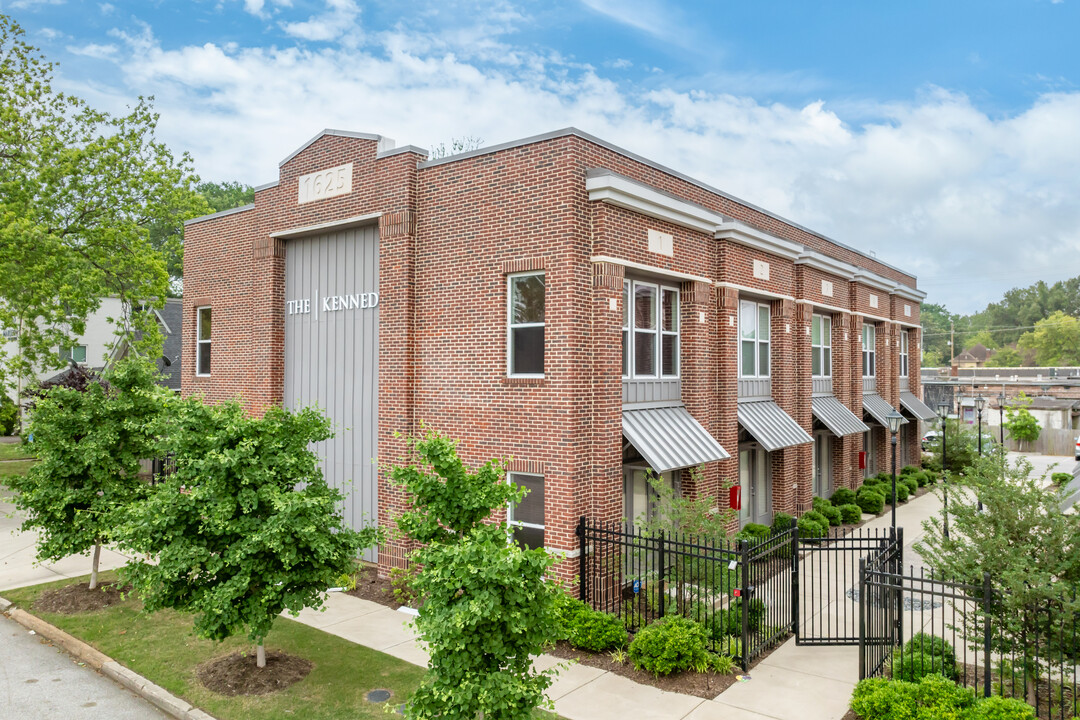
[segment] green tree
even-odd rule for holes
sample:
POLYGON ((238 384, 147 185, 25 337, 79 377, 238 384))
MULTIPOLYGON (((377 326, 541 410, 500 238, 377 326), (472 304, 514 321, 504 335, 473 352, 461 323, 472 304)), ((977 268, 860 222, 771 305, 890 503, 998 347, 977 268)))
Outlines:
MULTIPOLYGON (((1078 606, 1071 592, 1080 582, 1080 515, 1061 513, 1059 488, 1044 488, 1042 478, 1032 477, 1032 465, 1023 457, 1009 464, 1000 452, 978 460, 965 476, 955 479, 950 488, 949 518, 950 534, 946 539, 942 515, 924 522, 925 535, 914 548, 937 575, 981 586, 984 572, 989 574, 998 592, 990 611, 994 615, 995 641, 1001 650, 1026 656, 1025 647, 1039 647, 1044 662, 1075 661, 1076 647, 1063 647, 1063 638, 1053 628, 1071 628, 1078 606), (978 509, 974 499, 982 500, 983 510, 978 509)), ((968 617, 967 637, 981 637, 981 618, 968 617)), ((1037 667, 1025 667, 1028 680, 1033 680, 1037 667)), ((1028 682, 1028 695, 1034 692, 1034 682, 1028 682)))
POLYGON ((1022 393, 1013 399, 1013 404, 1006 408, 1006 419, 1004 423, 1004 427, 1009 436, 1017 440, 1021 451, 1023 442, 1033 442, 1037 440, 1041 432, 1041 428, 1036 418, 1032 416, 1027 407, 1031 401, 1022 393))
POLYGON ((1023 358, 1019 351, 1015 348, 1010 346, 1005 346, 998 350, 992 355, 988 359, 986 363, 987 367, 1017 367, 1021 366, 1023 362, 1023 358))
POLYGON ((950 322, 956 318, 943 305, 932 303, 922 303, 920 310, 921 325, 923 334, 923 353, 938 353, 944 362, 937 363, 938 366, 946 363, 953 355, 949 346, 950 334, 950 322))
POLYGON ((531 661, 557 633, 555 601, 558 590, 546 576, 553 560, 542 548, 526 550, 511 542, 505 523, 491 522, 492 514, 523 498, 524 490, 506 481, 503 464, 490 460, 474 473, 463 465, 453 441, 434 432, 408 442, 416 462, 390 468, 391 479, 408 493, 410 507, 398 520, 398 526, 410 539, 424 544, 410 558, 422 568, 413 584, 424 600, 415 624, 429 649, 429 673, 408 703, 410 718, 514 720, 529 717, 534 708, 549 704, 544 694, 551 683, 553 671, 535 672, 531 661))
POLYGON ((154 321, 144 313, 130 313, 135 306, 161 303, 169 290, 165 260, 150 241, 149 228, 160 221, 170 223, 205 212, 205 203, 195 192, 190 160, 185 154, 178 161, 155 136, 157 118, 148 99, 140 99, 127 115, 115 116, 92 109, 83 100, 54 91, 52 65, 24 40, 24 31, 10 18, 0 14, 0 327, 18 331, 16 353, 9 359, 0 352, 0 387, 10 384, 17 373, 28 377, 35 368, 59 368, 62 363, 56 351, 84 331, 86 317, 100 306, 102 297, 120 297, 127 311, 117 322, 119 332, 129 334, 150 357, 160 353, 161 336, 154 321))
POLYGON ((295 615, 305 607, 321 608, 324 591, 342 574, 352 572, 359 548, 372 546, 380 536, 374 527, 358 532, 345 527, 340 510, 343 494, 326 483, 310 444, 331 437, 329 420, 311 408, 295 412, 272 406, 261 419, 247 416, 237 401, 210 406, 195 397, 171 402, 165 449, 173 454, 176 469, 148 498, 130 507, 115 537, 126 547, 157 562, 133 560, 121 573, 142 597, 147 612, 166 608, 195 613, 195 632, 202 637, 221 641, 247 627, 249 639, 257 645, 257 666, 265 667, 264 641, 277 617, 286 610, 295 615))
POLYGON ((1056 311, 1047 317, 1035 323, 1034 330, 1021 336, 1018 342, 1018 348, 1034 350, 1036 358, 1036 363, 1040 366, 1069 366, 1080 365, 1080 319, 1067 315, 1061 311, 1056 311))
POLYGON ((149 485, 138 477, 140 460, 154 457, 157 444, 156 429, 168 392, 156 384, 157 371, 149 362, 128 358, 114 365, 104 380, 80 370, 73 387, 64 384, 51 387, 35 398, 29 431, 38 460, 25 477, 13 476, 8 481, 15 492, 15 506, 27 515, 21 529, 38 531, 37 559, 54 561, 93 550, 90 589, 96 588, 100 550, 116 520, 117 511, 146 495, 149 485))
POLYGON ((933 368, 942 367, 944 364, 944 354, 939 350, 929 350, 927 351, 923 351, 921 366, 925 368, 933 368))
POLYGON ((249 185, 234 181, 225 181, 220 183, 210 182, 199 183, 196 187, 197 192, 206 200, 211 212, 219 212, 243 206, 254 202, 254 189, 249 185))
POLYGON ((999 346, 992 333, 987 330, 981 330, 979 331, 970 333, 965 338, 963 342, 963 346, 965 350, 971 349, 977 345, 981 344, 988 349, 992 350, 998 348, 999 346))

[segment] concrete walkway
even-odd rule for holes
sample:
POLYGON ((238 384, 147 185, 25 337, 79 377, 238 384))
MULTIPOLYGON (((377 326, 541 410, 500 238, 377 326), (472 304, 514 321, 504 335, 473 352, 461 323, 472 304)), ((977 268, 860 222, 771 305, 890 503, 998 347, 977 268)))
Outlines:
MULTIPOLYGON (((790 720, 840 720, 847 710, 849 698, 858 678, 857 647, 798 647, 792 638, 750 670, 749 679, 736 683, 712 700, 659 690, 583 664, 563 668, 549 693, 558 714, 570 720, 621 720, 627 716, 640 720, 790 720)), ((428 657, 409 625, 413 615, 372 602, 332 592, 323 611, 304 610, 297 619, 310 626, 424 667, 428 657)), ((14 508, 0 498, 0 588, 9 588, 87 574, 90 562, 78 556, 53 565, 33 565, 33 535, 17 532, 18 521, 10 516, 14 508)), ((905 562, 921 562, 910 546, 922 537, 922 521, 937 513, 941 503, 932 492, 897 508, 897 524, 905 528, 905 562)), ((1056 463, 1059 468, 1072 466, 1072 459, 1028 456, 1040 476, 1056 463)), ((116 568, 126 562, 125 556, 103 551, 102 569, 116 568)), ((536 659, 537 668, 548 669, 565 661, 544 654, 536 659)), ((867 523, 867 528, 887 528, 891 520, 887 513, 867 523)), ((839 597, 833 603, 851 602, 849 598, 839 597)), ((835 612, 835 608, 827 606, 821 612, 835 612)))

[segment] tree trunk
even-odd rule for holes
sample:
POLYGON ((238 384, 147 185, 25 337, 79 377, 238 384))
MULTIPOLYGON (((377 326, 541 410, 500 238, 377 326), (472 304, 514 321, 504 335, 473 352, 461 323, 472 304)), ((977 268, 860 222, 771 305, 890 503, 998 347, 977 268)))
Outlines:
POLYGON ((262 643, 257 646, 257 668, 265 668, 266 664, 265 647, 262 643))
POLYGON ((92 590, 97 588, 97 580, 101 547, 101 543, 95 544, 92 559, 92 569, 89 587, 92 590))

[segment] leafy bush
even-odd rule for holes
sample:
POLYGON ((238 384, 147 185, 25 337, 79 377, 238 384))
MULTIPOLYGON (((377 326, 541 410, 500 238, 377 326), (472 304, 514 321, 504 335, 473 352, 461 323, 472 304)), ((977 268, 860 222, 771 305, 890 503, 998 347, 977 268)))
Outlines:
POLYGON ((791 528, 793 519, 791 515, 783 512, 775 512, 771 526, 773 533, 785 532, 791 528))
POLYGON ((865 478, 859 489, 867 488, 868 489, 879 489, 884 487, 885 483, 881 479, 876 476, 865 478))
POLYGON ((701 665, 707 661, 707 639, 704 631, 700 625, 680 616, 668 616, 642 629, 630 644, 629 655, 636 668, 660 675, 668 675, 674 672, 685 671, 701 665))
POLYGON ((711 641, 718 643, 727 636, 741 637, 741 613, 736 613, 730 609, 719 609, 712 615, 707 617, 703 624, 703 628, 711 641))
POLYGON ((812 509, 820 512, 824 508, 832 506, 832 503, 828 500, 822 497, 812 497, 812 509))
POLYGON ((955 652, 953 647, 941 637, 925 633, 916 633, 902 648, 898 658, 893 666, 893 677, 901 680, 916 681, 927 675, 938 674, 950 679, 955 679, 957 675, 955 652))
POLYGON ((855 524, 861 522, 863 510, 858 504, 852 503, 840 505, 839 509, 841 513, 843 523, 848 524, 855 524))
POLYGON ((0 394, 0 436, 13 435, 18 415, 18 408, 12 399, 5 394, 0 394))
POLYGON ((882 512, 884 508, 884 496, 871 489, 859 491, 857 496, 856 503, 861 509, 865 513, 876 515, 882 512))
MULTIPOLYGON (((930 710, 929 717, 940 718, 956 717, 965 708, 971 707, 975 702, 975 695, 974 690, 959 686, 951 680, 939 675, 927 675, 920 679, 916 686, 916 698, 921 708, 930 710)), ((920 716, 927 716, 927 713, 920 713, 920 716)))
POLYGON ((850 705, 853 711, 865 720, 911 720, 918 719, 967 720, 978 707, 974 692, 938 675, 927 675, 917 682, 872 678, 861 681, 855 688, 850 705))
POLYGON ((898 482, 896 486, 896 493, 900 503, 907 502, 911 494, 908 486, 902 483, 898 482))
POLYGON ((404 606, 415 607, 419 599, 417 593, 413 587, 413 583, 419 571, 419 566, 412 564, 407 568, 391 568, 389 575, 390 582, 395 600, 404 606))
POLYGON ((915 494, 920 486, 915 478, 910 476, 902 479, 898 478, 898 483, 902 483, 908 490, 910 496, 915 494))
POLYGON ((735 536, 736 540, 748 540, 752 545, 768 538, 772 532, 772 529, 766 525, 754 523, 749 523, 740 530, 735 536))
MULTIPOLYGON (((749 603, 748 608, 748 625, 752 631, 758 631, 762 629, 767 610, 767 605, 760 599, 756 598, 752 598, 749 603)), ((741 621, 742 605, 743 599, 739 598, 734 601, 731 606, 731 611, 739 620, 741 626, 741 621)), ((728 633, 731 634, 741 634, 741 630, 739 633, 728 633)))
POLYGON ((556 608, 561 634, 573 647, 594 652, 604 652, 625 646, 628 635, 621 619, 615 616, 595 610, 578 599, 563 594, 557 599, 556 608))
POLYGON ((1052 482, 1056 485, 1061 486, 1066 484, 1072 480, 1072 474, 1065 472, 1056 472, 1051 475, 1052 482))
POLYGON ((848 488, 839 488, 831 495, 831 503, 835 506, 840 506, 853 503, 855 502, 856 494, 854 491, 848 488))
POLYGON ((798 520, 798 530, 800 538, 816 538, 825 536, 827 532, 827 526, 815 521, 805 515, 798 520))
POLYGON ((921 472, 920 468, 914 465, 907 465, 899 470, 899 475, 904 476, 912 475, 916 473, 921 472))
POLYGON ((803 518, 809 519, 821 525, 827 529, 829 526, 828 518, 820 512, 812 510, 803 514, 803 518))
POLYGON ((723 654, 711 654, 709 660, 710 667, 715 672, 723 675, 732 674, 736 668, 735 662, 732 656, 723 654))
POLYGON ((821 508, 820 513, 825 516, 830 526, 837 526, 841 525, 843 521, 841 512, 839 508, 831 506, 821 508))
POLYGON ((1019 699, 996 696, 977 700, 975 705, 964 714, 964 720, 1032 720, 1036 717, 1034 708, 1019 699))

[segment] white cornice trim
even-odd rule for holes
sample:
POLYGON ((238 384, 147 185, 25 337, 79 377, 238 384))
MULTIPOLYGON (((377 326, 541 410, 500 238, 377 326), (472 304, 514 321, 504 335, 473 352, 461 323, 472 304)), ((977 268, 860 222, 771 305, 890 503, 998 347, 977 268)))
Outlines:
POLYGON ((680 280, 701 282, 711 284, 712 280, 706 277, 670 270, 635 262, 608 256, 591 256, 590 261, 594 263, 608 263, 618 265, 623 267, 673 279, 680 280))
POLYGON ((269 237, 273 238, 288 239, 330 230, 344 229, 378 220, 381 216, 381 212, 372 213, 314 225, 287 229, 269 233, 269 237))
POLYGON ((795 297, 757 288, 750 287, 728 282, 716 282, 715 287, 724 287, 736 289, 741 293, 746 293, 779 299, 795 301, 795 297))
POLYGON ((728 240, 749 247, 792 260, 796 259, 806 251, 803 245, 775 237, 737 221, 728 221, 715 229, 714 238, 728 240))
POLYGON ((854 280, 859 283, 887 292, 891 293, 899 287, 900 284, 869 271, 859 268, 854 274, 854 280))
POLYGON ((590 201, 599 201, 701 232, 711 233, 726 220, 723 216, 700 206, 680 200, 658 190, 608 171, 591 169, 585 183, 590 201))
POLYGON ((184 221, 183 225, 186 226, 231 215, 249 211, 254 209, 255 205, 253 203, 242 206, 225 210, 202 216, 190 219, 184 221))
POLYGON ((377 142, 377 152, 384 152, 392 149, 395 144, 394 140, 380 135, 360 132, 331 129, 324 129, 291 153, 286 158, 279 162, 279 167, 283 166, 310 146, 319 139, 325 136, 334 136, 369 140, 373 140, 377 142))
POLYGON ((910 300, 921 303, 926 297, 928 293, 902 284, 890 293, 910 300))
POLYGON ((804 299, 799 299, 795 301, 797 304, 810 305, 815 309, 818 309, 835 313, 849 314, 850 315, 855 313, 849 309, 845 309, 838 306, 827 305, 812 300, 804 299))
POLYGON ((849 264, 810 250, 805 250, 795 261, 795 265, 805 265, 831 274, 849 280, 853 279, 858 270, 856 266, 849 264))

